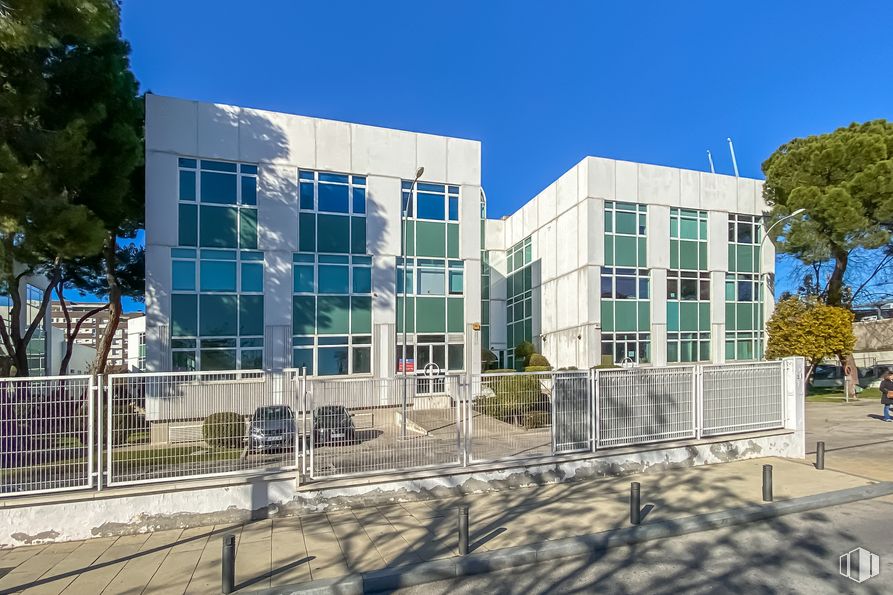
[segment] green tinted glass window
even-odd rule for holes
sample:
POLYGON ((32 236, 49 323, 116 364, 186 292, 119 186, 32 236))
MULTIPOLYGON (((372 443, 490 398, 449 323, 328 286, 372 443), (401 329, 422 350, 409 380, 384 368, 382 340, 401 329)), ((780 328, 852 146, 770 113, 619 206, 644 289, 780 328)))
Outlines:
POLYGON ((317 324, 319 334, 347 334, 349 331, 350 298, 346 296, 319 296, 317 306, 317 324))
POLYGON ((309 213, 301 213, 299 216, 299 250, 302 252, 316 252, 316 215, 309 213))
POLYGON ((237 334, 238 307, 236 295, 200 295, 200 336, 231 336, 237 334))
POLYGON ((200 213, 200 243, 201 247, 236 248, 238 243, 238 208, 232 207, 214 207, 202 206, 200 213))
POLYGON ((240 212, 241 223, 239 233, 239 246, 243 249, 257 249, 257 209, 241 209, 240 212))
POLYGON ((350 253, 350 218, 345 216, 331 215, 325 215, 321 214, 317 216, 318 220, 318 252, 345 253, 350 253))
POLYGON ((209 171, 201 171, 201 201, 205 203, 230 204, 236 204, 237 200, 237 176, 232 174, 209 171))
POLYGON ((197 206, 192 204, 179 204, 178 244, 182 246, 196 246, 197 242, 197 227, 198 223, 197 206))
POLYGON ((356 333, 371 333, 371 312, 372 308, 371 303, 371 297, 363 297, 355 296, 351 298, 351 332, 356 333))
POLYGON ((264 331, 263 315, 264 299, 263 295, 241 295, 239 298, 239 335, 263 335, 264 331))
POLYGON ((311 334, 315 334, 316 304, 316 298, 313 296, 293 296, 293 332, 300 335, 311 334))
POLYGON ((196 295, 182 294, 173 294, 171 297, 171 331, 173 336, 196 336, 198 332, 197 299, 196 295))

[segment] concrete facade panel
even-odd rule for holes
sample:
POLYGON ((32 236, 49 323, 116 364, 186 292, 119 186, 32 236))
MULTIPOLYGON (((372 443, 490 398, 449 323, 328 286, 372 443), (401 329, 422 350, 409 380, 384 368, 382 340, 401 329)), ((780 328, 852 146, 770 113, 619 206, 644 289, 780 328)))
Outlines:
POLYGON ((424 179, 447 181, 447 141, 445 137, 423 134, 416 134, 416 165, 425 168, 424 179))
POLYGON ((203 157, 224 159, 235 161, 239 159, 239 108, 227 105, 199 103, 197 109, 198 155, 203 157))
POLYGON ((316 120, 316 167, 320 170, 347 173, 371 173, 358 171, 353 172, 351 160, 351 124, 327 120, 316 120))
POLYGON ((258 192, 257 196, 258 218, 258 249, 263 250, 297 251, 298 241, 297 169, 293 167, 272 165, 259 165, 258 170, 258 192))
POLYGON ((146 119, 154 124, 146 127, 146 151, 166 151, 192 156, 198 153, 197 102, 161 96, 149 93, 146 97, 146 119))
POLYGON ((638 183, 637 202, 674 206, 680 206, 680 170, 673 168, 642 164, 638 166, 638 183))

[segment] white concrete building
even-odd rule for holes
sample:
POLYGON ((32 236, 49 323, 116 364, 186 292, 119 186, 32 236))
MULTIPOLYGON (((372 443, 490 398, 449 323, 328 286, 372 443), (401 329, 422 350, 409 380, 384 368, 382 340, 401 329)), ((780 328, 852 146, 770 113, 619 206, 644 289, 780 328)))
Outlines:
POLYGON ((430 361, 449 371, 478 371, 480 364, 480 341, 474 325, 480 321, 481 153, 480 142, 271 112, 148 95, 146 105, 147 368, 151 370, 307 367, 311 374, 394 375, 402 336, 402 285, 396 278, 402 252, 401 199, 411 195, 406 237, 409 270, 407 325, 410 364, 419 370, 430 361), (420 166, 425 169, 417 187, 412 183, 420 166))
POLYGON ((556 366, 588 367, 630 360, 658 365, 677 362, 761 359, 763 353, 764 323, 775 305, 766 285, 774 270, 774 247, 771 241, 763 242, 762 214, 767 210, 759 180, 593 157, 585 158, 505 220, 486 222, 486 246, 490 268, 490 347, 504 356, 505 365, 514 366, 513 347, 528 340, 556 366))
POLYGON ((774 304, 766 286, 773 271, 774 247, 763 239, 761 181, 594 157, 585 158, 507 219, 484 221, 480 142, 152 95, 147 96, 147 269, 146 368, 151 371, 306 367, 314 375, 392 376, 399 368, 402 334, 401 254, 408 254, 407 361, 417 371, 432 361, 442 370, 476 372, 487 349, 496 354, 501 367, 520 367, 513 349, 528 340, 557 367, 587 367, 631 361, 641 364, 761 359, 764 345, 764 323, 774 304), (401 204, 409 204, 404 249, 401 204), (412 182, 419 167, 425 168, 417 187, 412 182))
POLYGON ((127 329, 127 344, 126 365, 129 372, 142 372, 146 370, 146 318, 144 314, 140 316, 135 316, 129 319, 127 329))

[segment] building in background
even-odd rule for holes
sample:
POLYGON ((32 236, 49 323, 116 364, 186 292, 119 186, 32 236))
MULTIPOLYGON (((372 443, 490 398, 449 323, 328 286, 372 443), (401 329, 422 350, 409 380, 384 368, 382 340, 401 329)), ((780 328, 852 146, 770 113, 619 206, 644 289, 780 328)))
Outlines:
POLYGON ((151 95, 147 96, 147 198, 146 229, 147 270, 146 367, 150 371, 307 368, 309 374, 387 377, 400 371, 406 291, 407 368, 418 374, 431 362, 441 371, 478 372, 482 364, 515 367, 514 347, 528 340, 558 368, 762 359, 765 322, 774 304, 767 286, 774 269, 774 247, 764 240, 762 184, 757 180, 591 157, 586 158, 504 220, 487 220, 481 181, 480 142, 151 95), (417 187, 412 182, 419 167, 425 168, 417 187))
MULTIPOLYGON (((27 348, 29 371, 29 376, 42 376, 51 373, 53 352, 51 342, 47 340, 47 322, 45 318, 39 325, 28 344, 27 348)), ((28 327, 36 318, 40 312, 43 299, 48 284, 47 279, 39 275, 29 275, 24 277, 20 289, 20 296, 24 306, 21 312, 21 325, 23 329, 28 327)), ((12 298, 8 295, 0 294, 0 313, 6 325, 9 325, 12 307, 12 298)), ((0 358, 6 355, 4 346, 0 341, 0 358)), ((0 365, 0 372, 5 369, 0 365)))
MULTIPOLYGON (((109 309, 104 309, 86 318, 81 326, 75 339, 75 344, 93 349, 94 353, 98 351, 99 343, 109 323, 109 309)), ((119 322, 108 358, 108 365, 116 367, 126 366, 128 358, 128 326, 131 319, 142 317, 142 313, 133 312, 122 314, 119 322)), ((65 302, 71 321, 72 329, 81 318, 102 304, 94 302, 65 302)), ((64 354, 64 339, 66 331, 66 319, 59 302, 54 300, 51 304, 50 316, 52 326, 61 331, 63 339, 62 345, 64 354)))
POLYGON ((407 368, 419 371, 432 362, 442 371, 479 371, 481 347, 478 327, 481 309, 481 167, 479 142, 271 112, 148 95, 146 101, 146 260, 147 368, 152 371, 244 369, 304 367, 313 375, 393 376, 398 369, 406 317, 407 368), (417 186, 412 184, 420 165, 425 170, 417 186), (408 296, 404 315, 403 292, 408 296))
POLYGON ((145 315, 141 315, 129 319, 127 330, 127 367, 129 372, 142 372, 146 371, 146 319, 145 315))
POLYGON ((486 239, 490 277, 490 348, 514 368, 514 347, 528 340, 556 366, 588 367, 623 363, 658 364, 762 359, 765 339, 764 327, 774 305, 767 283, 774 270, 774 245, 764 241, 762 183, 758 180, 593 157, 587 157, 506 219, 487 222, 486 239))

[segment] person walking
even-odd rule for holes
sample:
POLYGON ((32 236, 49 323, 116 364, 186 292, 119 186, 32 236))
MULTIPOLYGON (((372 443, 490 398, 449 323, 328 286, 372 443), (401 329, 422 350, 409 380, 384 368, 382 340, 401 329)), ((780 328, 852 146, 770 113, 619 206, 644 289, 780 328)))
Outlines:
POLYGON ((880 384, 881 402, 884 406, 883 413, 883 421, 888 422, 893 421, 890 412, 890 407, 893 402, 893 371, 889 370, 884 374, 884 378, 880 384))

